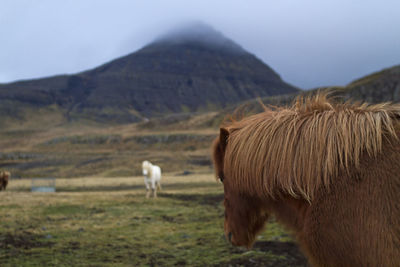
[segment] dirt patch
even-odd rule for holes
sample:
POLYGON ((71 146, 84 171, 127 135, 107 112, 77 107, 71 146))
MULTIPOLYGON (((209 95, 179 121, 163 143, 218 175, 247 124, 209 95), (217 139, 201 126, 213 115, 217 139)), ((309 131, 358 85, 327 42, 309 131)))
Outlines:
POLYGON ((0 248, 5 250, 13 248, 24 249, 28 249, 42 247, 52 247, 54 244, 54 242, 41 240, 43 236, 24 231, 24 232, 17 234, 8 233, 0 234, 0 248))
POLYGON ((162 215, 161 218, 163 221, 174 223, 176 222, 176 218, 172 216, 164 215, 162 215))
POLYGON ((80 242, 72 241, 71 240, 68 244, 68 249, 75 250, 77 250, 81 248, 80 242))
MULTIPOLYGON (((285 256, 289 261, 290 259, 290 265, 293 266, 308 266, 307 264, 307 260, 300 250, 299 249, 296 243, 292 242, 287 242, 267 241, 261 241, 256 243, 254 246, 255 249, 259 249, 261 251, 269 251, 273 253, 273 254, 285 256)), ((277 266, 279 265, 274 265, 277 266)))
POLYGON ((143 185, 119 185, 111 186, 105 185, 103 186, 100 185, 96 186, 81 186, 69 187, 65 186, 65 187, 61 186, 57 187, 57 192, 97 192, 120 191, 133 190, 137 190, 142 189, 144 193, 145 191, 145 186, 143 185))
POLYGON ((292 267, 305 267, 309 266, 307 260, 301 252, 296 244, 292 242, 264 241, 259 241, 254 244, 253 250, 265 252, 265 255, 256 254, 235 259, 226 263, 218 264, 218 266, 250 266, 281 267, 291 266, 292 267))

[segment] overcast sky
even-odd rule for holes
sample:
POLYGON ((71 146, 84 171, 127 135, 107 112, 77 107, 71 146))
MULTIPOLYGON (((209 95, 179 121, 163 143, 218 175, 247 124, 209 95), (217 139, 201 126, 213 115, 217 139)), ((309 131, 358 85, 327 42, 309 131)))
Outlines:
POLYGON ((0 83, 23 79, 38 78, 57 74, 76 73, 90 68, 135 51, 177 25, 193 20, 205 22, 258 57, 279 73, 284 80, 303 89, 329 85, 344 85, 362 76, 400 63, 400 0, 394 0, 245 0, 112 0, 0 0, 0 83))

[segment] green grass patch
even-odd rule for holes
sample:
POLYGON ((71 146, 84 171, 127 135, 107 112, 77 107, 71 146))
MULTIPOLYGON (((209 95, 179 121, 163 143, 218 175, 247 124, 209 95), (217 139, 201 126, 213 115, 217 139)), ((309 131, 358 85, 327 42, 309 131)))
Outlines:
POLYGON ((48 206, 43 209, 43 214, 47 216, 52 215, 69 215, 80 214, 85 213, 86 209, 83 207, 79 205, 72 205, 66 204, 68 205, 52 205, 48 206))
MULTIPOLYGON (((167 184, 157 199, 146 199, 143 187, 126 191, 107 190, 96 192, 69 192, 50 194, 37 194, 18 192, 8 192, 0 210, 0 266, 230 266, 253 265, 257 263, 261 266, 305 266, 295 264, 298 250, 284 230, 272 220, 268 224, 267 230, 260 234, 253 250, 233 247, 225 239, 223 232, 224 207, 222 203, 223 197, 220 185, 214 182, 212 187, 208 182, 196 182, 184 184, 173 183, 167 184)), ((104 183, 104 179, 98 183, 104 183)))

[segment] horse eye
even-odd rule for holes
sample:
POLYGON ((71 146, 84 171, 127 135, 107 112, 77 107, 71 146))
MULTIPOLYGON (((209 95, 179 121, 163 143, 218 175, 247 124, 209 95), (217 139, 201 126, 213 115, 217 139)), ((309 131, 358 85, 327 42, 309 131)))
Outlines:
POLYGON ((224 178, 224 174, 223 171, 219 171, 218 174, 218 179, 223 183, 225 176, 224 178))

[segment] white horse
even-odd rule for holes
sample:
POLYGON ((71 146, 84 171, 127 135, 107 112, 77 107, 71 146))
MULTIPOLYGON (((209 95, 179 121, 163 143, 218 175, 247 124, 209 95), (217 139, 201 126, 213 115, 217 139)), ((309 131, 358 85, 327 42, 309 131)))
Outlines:
POLYGON ((144 180, 146 187, 147 192, 146 197, 149 198, 150 194, 150 184, 151 186, 151 190, 153 194, 153 197, 156 198, 157 196, 157 186, 161 191, 161 169, 159 166, 151 164, 148 160, 144 161, 143 160, 142 167, 144 178, 144 180))

